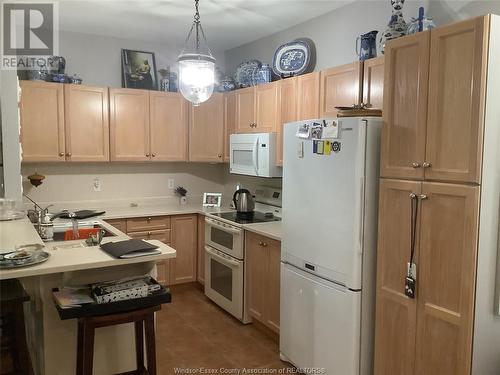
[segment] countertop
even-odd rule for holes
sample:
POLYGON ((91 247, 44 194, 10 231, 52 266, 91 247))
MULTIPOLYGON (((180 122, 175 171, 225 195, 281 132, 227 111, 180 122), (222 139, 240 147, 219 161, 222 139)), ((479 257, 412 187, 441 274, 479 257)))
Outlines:
MULTIPOLYGON (((65 272, 99 268, 119 266, 147 262, 155 262, 163 259, 174 258, 176 254, 175 250, 159 241, 153 240, 147 242, 157 245, 162 254, 125 259, 117 259, 105 253, 97 246, 90 247, 76 246, 80 241, 72 241, 43 243, 33 225, 27 217, 19 220, 0 222, 0 251, 4 252, 9 251, 20 245, 39 243, 45 246, 44 250, 51 255, 47 261, 38 265, 8 270, 0 270, 0 280, 5 279, 44 275, 65 272)), ((129 237, 105 222, 99 221, 102 226, 117 235, 112 237, 105 237, 102 243, 126 239, 129 237)))
MULTIPOLYGON (((106 219, 116 219, 136 217, 155 216, 164 216, 183 214, 201 214, 206 215, 213 213, 231 211, 232 209, 228 207, 213 208, 211 207, 204 207, 199 204, 190 204, 186 205, 174 204, 163 204, 159 205, 140 205, 136 207, 114 207, 105 209, 106 213, 99 218, 106 219)), ((272 222, 247 224, 242 225, 243 229, 281 241, 281 221, 276 221, 272 222)))
POLYGON ((270 238, 281 241, 282 235, 282 221, 274 221, 272 222, 261 223, 247 224, 243 225, 244 229, 270 238))
MULTIPOLYGON (((175 249, 157 241, 152 241, 158 246, 162 254, 128 259, 116 259, 106 254, 98 247, 83 247, 73 246, 79 241, 73 241, 46 243, 43 242, 28 218, 17 220, 0 222, 0 252, 12 251, 16 246, 38 243, 45 246, 44 250, 51 254, 50 259, 41 264, 30 267, 25 267, 9 270, 0 270, 0 280, 5 279, 25 277, 39 275, 115 266, 161 260, 175 257, 175 249)), ((227 207, 213 208, 195 204, 182 205, 178 204, 159 204, 157 205, 140 205, 136 207, 123 207, 99 208, 107 212, 96 219, 102 226, 117 235, 113 237, 105 237, 102 242, 121 240, 129 237, 102 220, 136 217, 188 214, 207 214, 232 210, 227 207)), ((274 222, 247 224, 242 225, 243 229, 281 241, 281 221, 274 222)))

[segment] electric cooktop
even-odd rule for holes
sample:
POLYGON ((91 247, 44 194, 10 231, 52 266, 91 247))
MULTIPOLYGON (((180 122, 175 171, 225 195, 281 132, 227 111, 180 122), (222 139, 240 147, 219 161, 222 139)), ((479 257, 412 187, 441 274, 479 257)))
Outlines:
POLYGON ((231 212, 213 213, 213 215, 241 224, 261 223, 265 222, 280 221, 281 219, 273 215, 273 213, 264 213, 255 211, 251 214, 239 214, 235 211, 231 212))

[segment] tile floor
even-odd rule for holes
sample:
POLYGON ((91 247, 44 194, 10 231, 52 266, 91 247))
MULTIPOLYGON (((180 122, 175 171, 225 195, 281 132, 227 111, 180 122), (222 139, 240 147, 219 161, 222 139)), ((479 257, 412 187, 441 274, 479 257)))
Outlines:
POLYGON ((252 324, 244 325, 235 319, 205 297, 200 286, 193 284, 172 287, 172 303, 163 306, 161 311, 157 315, 157 352, 158 374, 162 375, 187 373, 198 374, 214 368, 217 374, 222 374, 221 369, 261 369, 258 373, 272 373, 277 374, 279 369, 287 369, 289 365, 279 360, 278 344, 268 336, 255 328, 252 324), (177 369, 191 370, 190 372, 174 370, 177 369))

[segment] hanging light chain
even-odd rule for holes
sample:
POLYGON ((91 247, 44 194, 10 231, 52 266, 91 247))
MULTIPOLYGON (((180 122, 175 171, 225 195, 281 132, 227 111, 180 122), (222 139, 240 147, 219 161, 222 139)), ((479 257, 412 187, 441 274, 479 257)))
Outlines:
MULTIPOLYGON (((201 45, 203 42, 203 46, 206 50, 206 54, 210 57, 212 57, 212 52, 208 44, 203 28, 201 24, 199 10, 199 0, 195 0, 195 9, 194 20, 188 33, 184 46, 183 50, 181 52, 181 56, 185 54, 185 53, 189 47, 189 41, 193 35, 195 46, 195 54, 201 55, 201 45)), ((205 53, 202 54, 205 55, 205 53)))
POLYGON ((194 17, 194 22, 198 24, 200 23, 199 5, 199 0, 195 0, 195 9, 196 11, 194 17))

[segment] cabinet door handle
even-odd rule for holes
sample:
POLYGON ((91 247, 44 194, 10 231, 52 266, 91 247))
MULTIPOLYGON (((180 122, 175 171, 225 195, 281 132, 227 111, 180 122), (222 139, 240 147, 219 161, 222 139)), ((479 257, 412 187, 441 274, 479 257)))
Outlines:
POLYGON ((218 158, 221 158, 222 156, 222 154, 218 154, 218 158))
POLYGON ((71 154, 73 153, 70 152, 66 153, 67 158, 68 157, 71 157, 73 155, 71 154))
POLYGON ((429 197, 425 194, 420 194, 418 197, 419 200, 427 200, 428 198, 429 197))
POLYGON ((262 242, 262 246, 265 247, 269 246, 268 245, 266 242, 262 242))
POLYGON ((146 157, 150 157, 150 154, 148 153, 145 154, 146 157))
POLYGON ((420 163, 416 162, 414 162, 411 164, 412 168, 417 169, 415 168, 419 168, 421 167, 420 163))
POLYGON ((59 152, 58 156, 59 155, 61 157, 62 157, 66 154, 63 152, 59 152))
POLYGON ((156 154, 154 153, 153 152, 151 156, 153 157, 156 157, 156 154))
POLYGON ((152 219, 153 218, 149 217, 148 216, 147 221, 151 221, 152 219))
POLYGON ((429 168, 433 165, 432 164, 428 162, 425 162, 422 164, 423 168, 429 168))
POLYGON ((147 233, 148 236, 151 236, 152 234, 151 230, 150 232, 149 230, 147 233))

